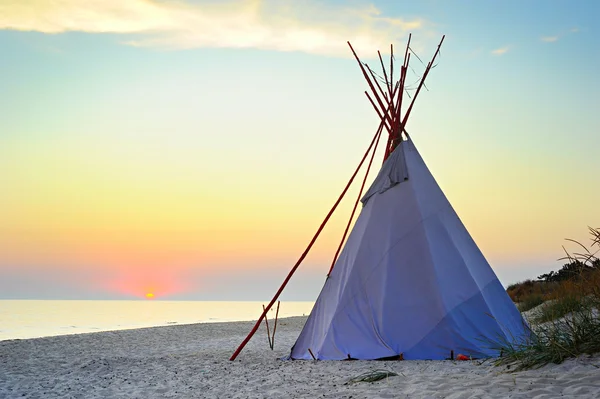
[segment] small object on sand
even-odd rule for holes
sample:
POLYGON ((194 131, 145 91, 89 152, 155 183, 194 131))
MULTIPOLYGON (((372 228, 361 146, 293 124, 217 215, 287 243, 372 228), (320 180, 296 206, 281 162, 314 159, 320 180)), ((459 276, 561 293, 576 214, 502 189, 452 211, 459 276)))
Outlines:
POLYGON ((456 357, 456 360, 461 361, 466 361, 471 359, 467 356, 462 354, 458 354, 456 357))
POLYGON ((380 380, 385 379, 391 376, 398 376, 398 374, 390 371, 384 370, 374 370, 362 374, 349 380, 344 385, 354 384, 360 382, 375 382, 380 380))

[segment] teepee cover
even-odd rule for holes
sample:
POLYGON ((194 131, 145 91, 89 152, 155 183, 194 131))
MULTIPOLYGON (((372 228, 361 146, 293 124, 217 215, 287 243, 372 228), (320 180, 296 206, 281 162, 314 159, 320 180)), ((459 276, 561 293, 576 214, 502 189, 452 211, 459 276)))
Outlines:
POLYGON ((405 129, 409 115, 440 50, 444 37, 426 68, 403 116, 401 109, 411 51, 409 37, 397 82, 393 82, 394 55, 391 47, 389 78, 379 52, 385 87, 381 86, 372 69, 362 62, 348 43, 370 88, 366 95, 381 119, 381 123, 359 165, 316 233, 251 331, 229 360, 234 360, 251 338, 305 257, 350 186, 366 159, 371 154, 360 192, 328 274, 325 284, 303 329, 288 358, 329 360, 398 358, 411 359, 445 359, 458 352, 475 358, 499 355, 493 347, 492 342, 513 342, 526 336, 527 326, 491 268, 437 184, 405 129), (378 175, 365 194, 361 197, 381 134, 384 130, 388 132, 383 165, 378 175), (359 202, 363 207, 346 243, 340 252, 359 202))
POLYGON ((522 335, 524 326, 521 316, 424 163, 411 139, 399 144, 388 159, 362 201, 364 206, 344 247, 290 355, 292 359, 379 359, 402 355, 404 359, 446 359, 454 352, 480 358, 498 354, 490 348, 490 341, 509 340, 522 335))

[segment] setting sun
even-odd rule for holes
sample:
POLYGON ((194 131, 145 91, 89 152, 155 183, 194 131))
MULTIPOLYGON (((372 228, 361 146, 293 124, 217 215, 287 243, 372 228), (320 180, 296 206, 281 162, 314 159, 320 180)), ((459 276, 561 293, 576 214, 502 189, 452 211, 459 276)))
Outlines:
POLYGON ((152 299, 154 298, 154 294, 152 293, 147 293, 146 296, 147 299, 152 299))

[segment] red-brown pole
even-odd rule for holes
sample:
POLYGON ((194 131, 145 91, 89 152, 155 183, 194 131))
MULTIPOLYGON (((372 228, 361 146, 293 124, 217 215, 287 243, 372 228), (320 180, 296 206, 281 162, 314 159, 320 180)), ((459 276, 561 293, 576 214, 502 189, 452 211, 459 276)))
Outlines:
MULTIPOLYGON (((379 136, 376 143, 368 165, 368 167, 352 211, 346 227, 342 238, 339 244, 331 264, 329 271, 327 275, 329 277, 334 267, 348 232, 356 210, 359 202, 362 196, 362 193, 371 168, 380 138, 379 136)), ((376 110, 383 122, 384 120, 374 103, 369 96, 367 92, 364 92, 367 96, 376 110)), ((396 109, 394 108, 394 104, 390 102, 387 112, 391 112, 396 114, 396 109)), ((399 81, 394 88, 393 92, 391 94, 393 99, 395 95, 399 88, 399 81)), ((380 129, 382 130, 383 125, 380 125, 380 129)), ((389 141, 390 136, 388 136, 389 141)))
POLYGON ((274 347, 276 328, 277 329, 278 316, 280 305, 280 301, 278 301, 277 304, 276 314, 275 317, 274 328, 272 338, 272 350, 274 347))
POLYGON ((337 260, 342 247, 347 235, 356 210, 361 198, 374 158, 381 135, 381 131, 384 130, 380 128, 378 137, 374 147, 373 148, 371 157, 363 180, 351 214, 344 232, 341 240, 335 254, 329 270, 327 276, 329 277, 334 267, 337 260))
POLYGON ((376 83, 379 90, 381 94, 386 100, 387 101, 389 101, 386 94, 381 87, 381 86, 379 83, 379 82, 374 75, 374 74, 370 67, 367 67, 368 70, 370 75, 375 83, 376 83))
MULTIPOLYGON (((411 37, 409 34, 409 37, 405 52, 404 61, 403 65, 401 70, 400 83, 401 88, 400 93, 398 100, 398 107, 396 121, 397 125, 399 130, 399 123, 402 117, 401 113, 401 109, 405 84, 407 70, 409 65, 410 59, 410 53, 408 53, 409 48, 410 44, 411 37)), ((401 134, 401 132, 398 133, 401 134)))
MULTIPOLYGON (((352 46, 349 41, 347 42, 361 69, 365 78, 371 89, 371 90, 381 109, 386 109, 386 108, 377 93, 374 86, 365 69, 362 63, 358 57, 352 46)), ((389 121, 391 125, 392 122, 391 117, 389 117, 389 121)))
MULTIPOLYGON (((403 88, 402 73, 401 75, 401 80, 397 81, 396 87, 394 91, 394 97, 398 92, 398 100, 393 111, 393 116, 394 124, 391 129, 392 133, 389 136, 385 148, 384 159, 384 163, 391 152, 391 147, 393 141, 397 135, 397 119, 399 119, 400 107, 401 107, 402 99, 403 88)), ((406 70, 403 66, 402 71, 406 70)))
POLYGON ((398 98, 397 113, 395 118, 398 123, 401 118, 401 109, 405 84, 405 80, 408 67, 410 60, 410 55, 409 51, 412 34, 409 34, 404 56, 403 63, 401 69, 400 80, 399 78, 400 89, 398 98))
POLYGON ((431 61, 429 62, 413 98, 402 121, 401 128, 402 126, 402 130, 406 124, 407 120, 414 105, 416 99, 432 66, 435 59, 439 53, 440 49, 445 37, 445 34, 441 40, 433 57, 431 61))
POLYGON ((388 108, 380 110, 370 96, 366 90, 365 93, 370 102, 374 108, 380 119, 384 120, 385 125, 387 132, 388 130, 389 135, 393 135, 393 125, 388 125, 386 116, 392 115, 392 123, 396 113, 396 109, 393 103, 393 99, 398 89, 398 85, 397 83, 391 94, 391 100, 388 101, 388 108))
MULTIPOLYGON (((398 93, 397 108, 396 112, 394 116, 394 127, 391 129, 395 132, 392 138, 391 136, 387 150, 387 156, 389 156, 396 146, 398 141, 401 137, 402 131, 400 124, 401 118, 402 118, 401 111, 406 75, 410 59, 410 54, 408 54, 405 60, 405 65, 402 66, 401 71, 401 75, 399 83, 401 89, 400 89, 398 93)), ((408 44, 407 47, 408 50, 408 44)))
POLYGON ((383 63, 382 57, 380 51, 377 51, 378 55, 382 69, 384 77, 386 82, 386 86, 389 93, 391 95, 392 90, 391 83, 392 78, 388 79, 387 73, 385 67, 383 63))
POLYGON ((337 200, 329 212, 313 237, 307 247, 289 273, 271 301, 264 310, 263 312, 248 335, 232 355, 230 359, 232 361, 236 359, 236 358, 258 329, 262 321, 266 314, 277 300, 281 293, 312 247, 328 221, 346 193, 363 164, 372 148, 382 128, 383 121, 382 121, 368 148, 355 171, 337 200))
POLYGON ((388 132, 388 135, 392 135, 393 129, 387 122, 385 116, 381 113, 379 109, 370 96, 366 90, 365 93, 375 110, 378 115, 382 121, 384 126, 388 132))
MULTIPOLYGON (((410 57, 409 51, 412 34, 409 34, 407 44, 405 50, 404 58, 399 81, 400 89, 398 93, 397 109, 396 113, 393 118, 395 121, 392 130, 397 130, 396 126, 401 118, 401 108, 403 96, 405 81, 406 72, 408 64, 410 57)), ((392 148, 392 143, 395 138, 396 134, 390 135, 386 144, 383 162, 387 159, 391 152, 392 148)))
POLYGON ((406 123, 411 112, 417 97, 420 91, 424 84, 425 80, 428 75, 439 52, 445 38, 445 34, 441 40, 430 62, 428 63, 422 78, 419 83, 419 85, 413 97, 410 105, 406 112, 398 130, 401 132, 405 129, 406 123))
POLYGON ((408 51, 409 51, 412 34, 409 34, 409 39, 408 37, 407 45, 405 51, 404 59, 403 64, 404 65, 406 66, 407 62, 408 51))
MULTIPOLYGON (((271 339, 269 326, 268 321, 268 317, 265 316, 265 322, 267 330, 269 346, 273 351, 273 347, 271 339)), ((263 305, 262 304, 263 310, 263 311, 265 310, 265 306, 263 305)))
POLYGON ((392 94, 393 76, 394 76, 393 73, 394 68, 392 67, 394 66, 393 59, 393 44, 390 44, 390 89, 390 95, 392 94))

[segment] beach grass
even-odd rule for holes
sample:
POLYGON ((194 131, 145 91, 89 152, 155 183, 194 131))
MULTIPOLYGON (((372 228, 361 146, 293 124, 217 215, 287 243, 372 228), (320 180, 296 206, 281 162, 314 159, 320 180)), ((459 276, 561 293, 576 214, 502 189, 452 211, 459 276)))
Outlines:
POLYGON ((563 259, 568 261, 559 272, 553 272, 540 276, 538 281, 530 280, 508 286, 507 291, 531 326, 531 335, 511 342, 507 340, 492 343, 504 355, 497 360, 496 365, 510 365, 516 371, 541 367, 550 363, 560 363, 569 358, 600 353, 600 319, 599 315, 600 303, 600 260, 596 255, 600 250, 600 229, 589 228, 592 238, 592 245, 588 248, 580 243, 572 241, 584 250, 572 254, 566 251, 567 256, 563 259))

